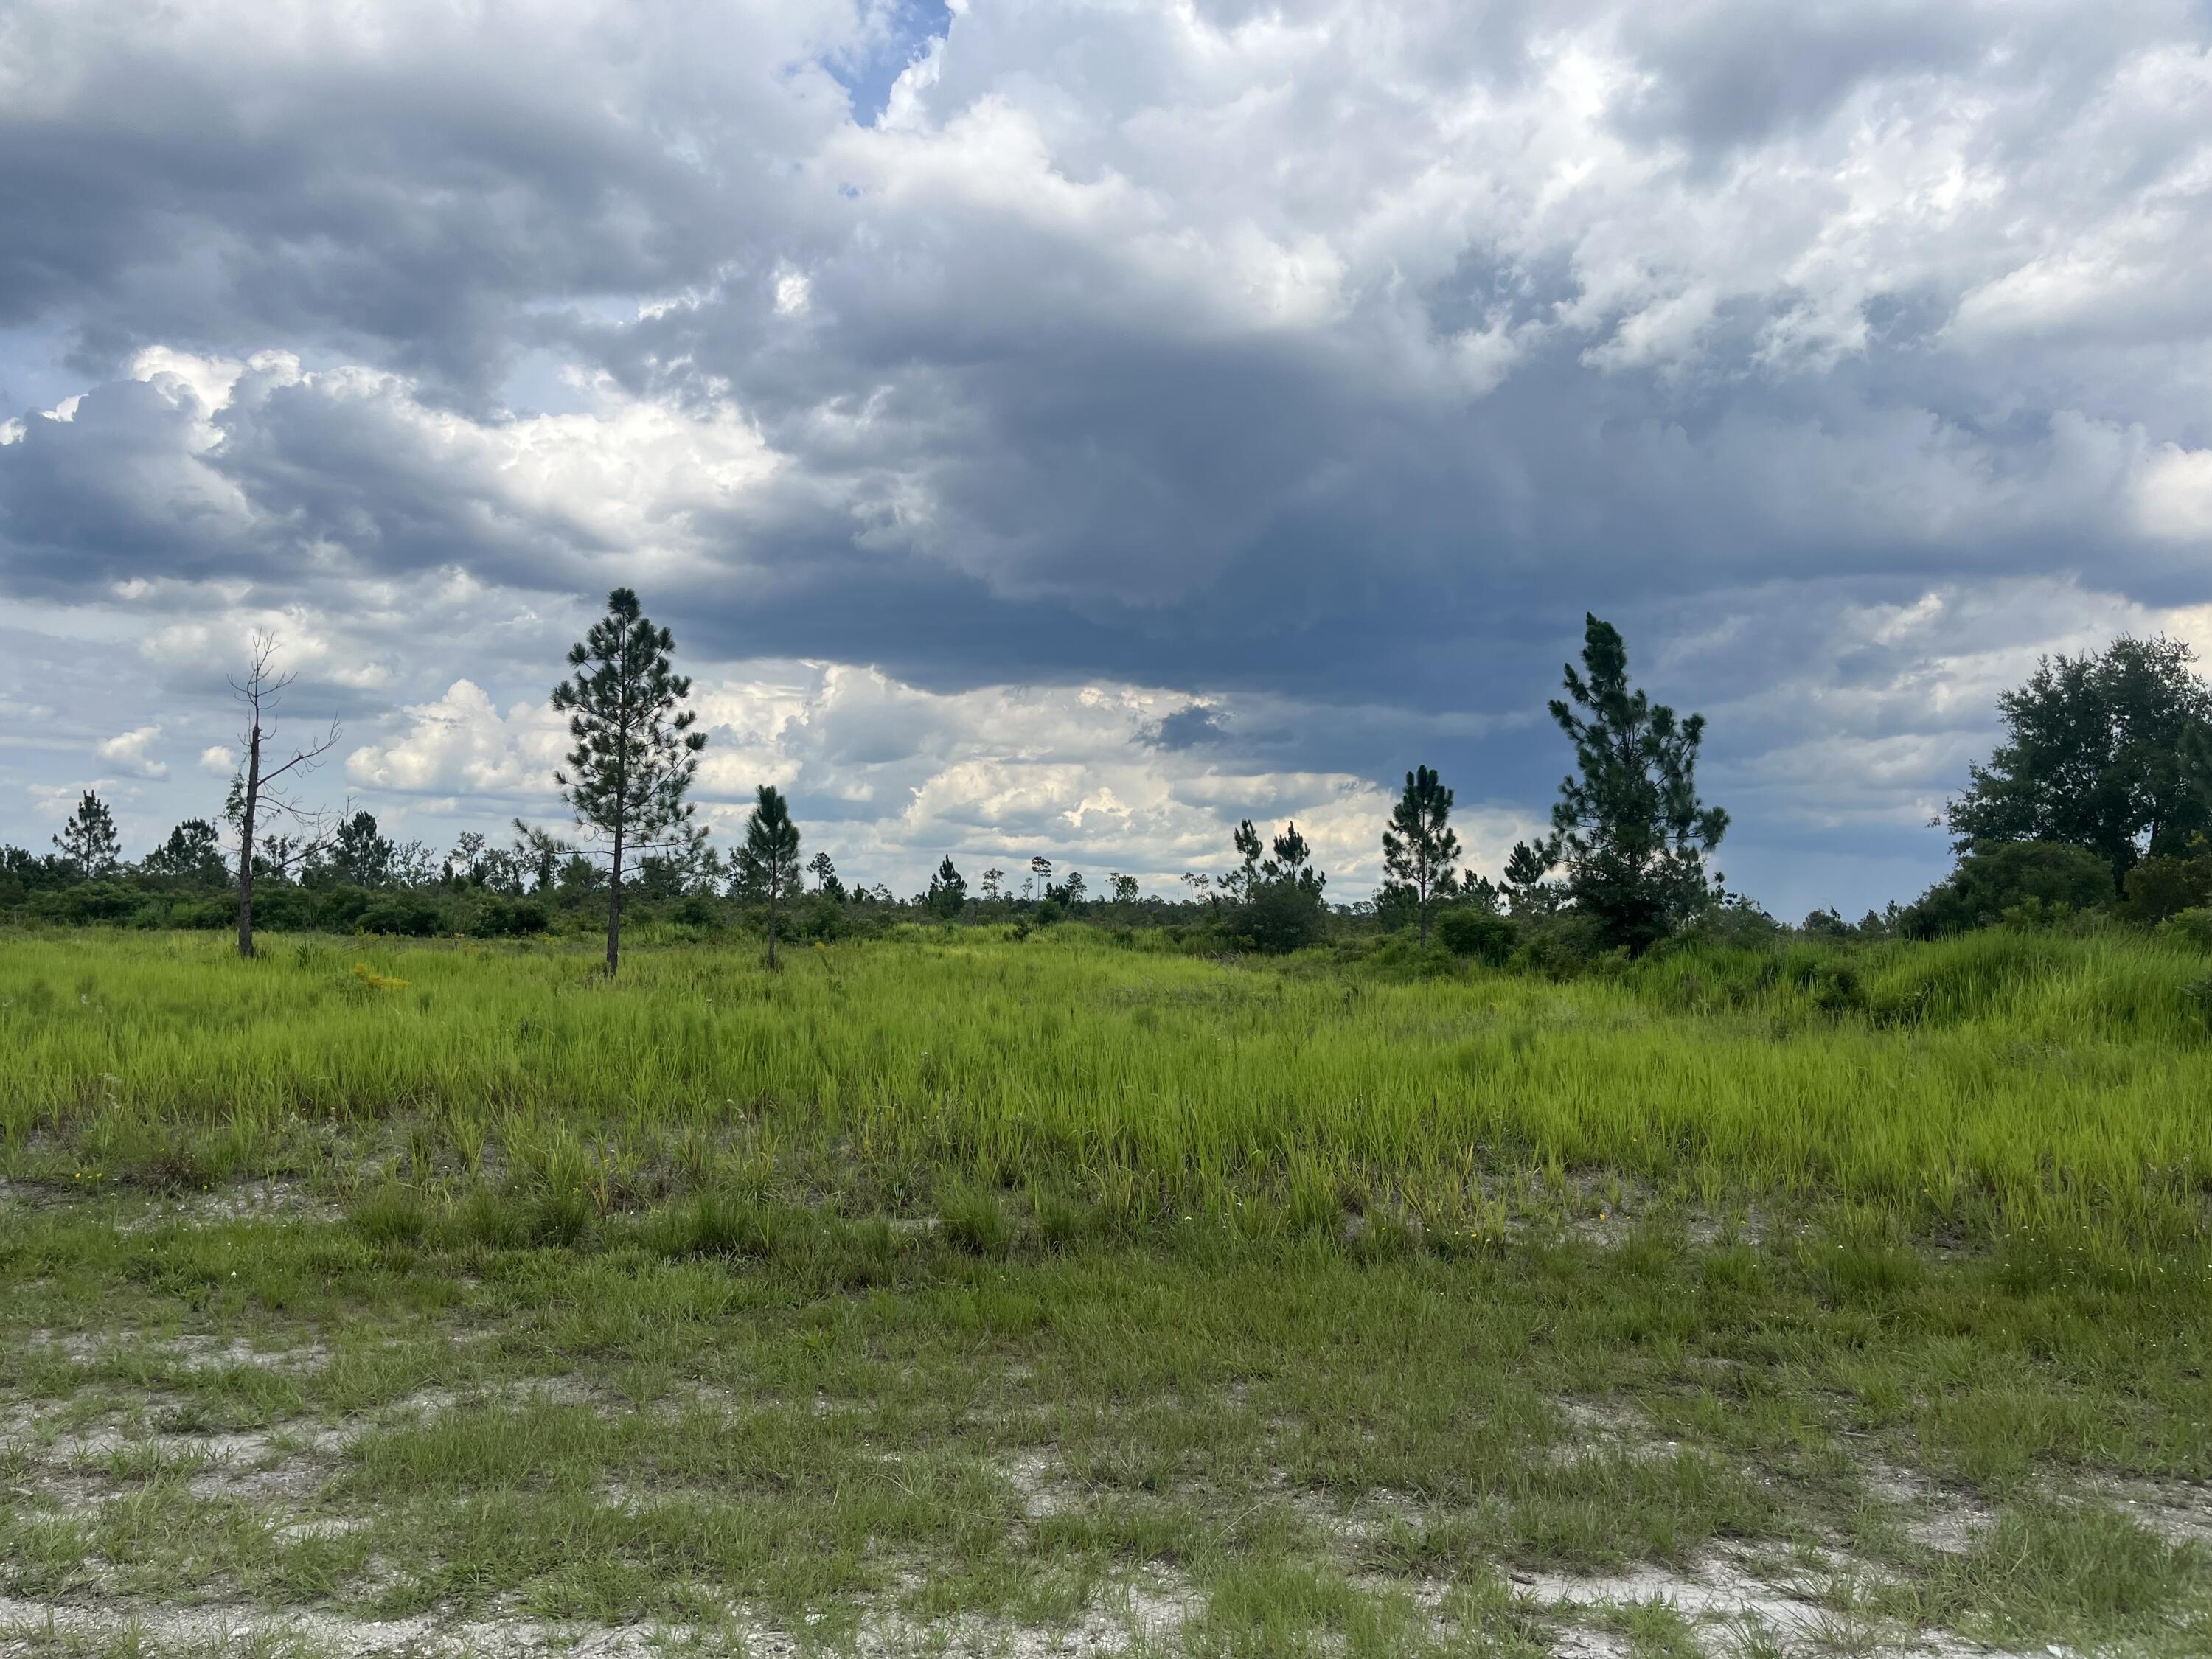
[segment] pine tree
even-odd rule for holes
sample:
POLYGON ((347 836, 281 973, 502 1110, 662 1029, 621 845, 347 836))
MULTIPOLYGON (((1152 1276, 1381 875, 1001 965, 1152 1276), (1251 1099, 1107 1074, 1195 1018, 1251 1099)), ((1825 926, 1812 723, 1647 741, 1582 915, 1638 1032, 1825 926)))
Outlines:
POLYGON ((963 908, 967 882, 947 854, 932 878, 926 896, 927 906, 935 914, 948 920, 957 917, 963 908))
POLYGON ((381 833, 376 818, 366 810, 357 810, 340 822, 330 849, 330 863, 342 881, 363 888, 379 888, 391 884, 396 848, 391 840, 381 833))
POLYGON ((574 850, 549 832, 532 826, 518 817, 511 820, 517 839, 509 854, 520 877, 526 874, 535 883, 530 890, 543 894, 551 891, 556 885, 563 856, 573 857, 574 850))
POLYGON ((174 826, 164 843, 145 860, 143 867, 149 875, 202 887, 219 887, 228 874, 215 824, 203 818, 190 818, 174 826))
POLYGON ((1454 801, 1453 792, 1441 784, 1437 773, 1425 765, 1407 775, 1405 790, 1381 839, 1387 872, 1413 893, 1418 908, 1420 943, 1428 943, 1431 899, 1450 880, 1460 850, 1455 834, 1447 823, 1454 801))
POLYGON ((1553 816, 1559 854, 1567 864, 1569 892, 1578 909, 1596 918, 1609 941, 1643 951, 1712 900, 1715 888, 1705 874, 1703 854, 1717 846, 1729 822, 1724 810, 1702 806, 1695 789, 1694 764, 1705 727, 1701 714, 1683 719, 1628 685, 1626 644, 1613 625, 1587 614, 1583 676, 1571 664, 1564 671, 1569 698, 1551 700, 1549 712, 1575 745, 1579 775, 1565 778, 1553 816))
POLYGON ((686 799, 706 737, 691 730, 696 714, 678 707, 690 694, 690 681, 672 671, 672 635, 642 616, 635 592, 622 586, 609 595, 607 614, 568 655, 575 674, 552 691, 551 707, 571 716, 568 727, 576 744, 556 779, 580 829, 605 842, 611 859, 606 963, 611 976, 617 969, 625 855, 688 842, 692 807, 686 799))
POLYGON ((1537 844, 1524 841, 1516 842, 1504 867, 1504 877, 1516 913, 1534 911, 1538 908, 1547 875, 1557 862, 1558 848, 1549 839, 1537 844))
POLYGON ((1239 860, 1239 868, 1224 878, 1221 886, 1237 885, 1238 900, 1248 902, 1255 896, 1260 882, 1263 843, 1253 822, 1249 818, 1241 820, 1232 837, 1232 844, 1239 860))
POLYGON ((83 793, 77 808, 65 823, 62 833, 52 841, 78 879, 99 879, 115 873, 120 860, 120 840, 110 810, 93 791, 83 793))
POLYGON ((846 897, 845 888, 836 871, 833 860, 826 851, 817 851, 808 862, 807 868, 816 879, 817 891, 834 902, 842 903, 846 897))
POLYGON ((737 860, 746 887, 765 889, 769 905, 768 963, 772 970, 777 967, 777 933, 780 901, 798 879, 800 834, 790 816, 785 798, 773 786, 763 784, 757 787, 756 805, 748 823, 745 841, 737 860))

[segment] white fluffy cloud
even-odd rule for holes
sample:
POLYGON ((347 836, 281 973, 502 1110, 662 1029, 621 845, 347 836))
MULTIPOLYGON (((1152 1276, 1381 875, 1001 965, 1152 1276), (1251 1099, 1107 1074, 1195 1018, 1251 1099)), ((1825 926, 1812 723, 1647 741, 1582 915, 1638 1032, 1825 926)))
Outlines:
MULTIPOLYGON (((706 822, 726 838, 740 835, 756 785, 774 782, 799 799, 810 845, 828 848, 848 873, 905 884, 947 852, 968 862, 1021 862, 1038 852, 1096 873, 1116 867, 1166 889, 1185 868, 1222 869, 1237 819, 1249 815, 1272 829, 1295 820, 1351 897, 1364 896, 1379 878, 1377 847, 1389 797, 1358 775, 1259 770, 1248 760, 1147 743, 1145 733, 1187 701, 1178 695, 1126 684, 932 694, 870 670, 807 663, 757 663, 696 678, 694 695, 708 740, 697 794, 706 822)), ((502 713, 477 684, 461 679, 434 702, 404 709, 391 740, 356 747, 345 762, 346 781, 371 805, 410 795, 464 806, 482 817, 497 810, 559 815, 553 773, 568 743, 562 721, 542 703, 516 703, 502 713)), ((1513 839, 1534 827, 1523 813, 1474 806, 1462 814, 1470 862, 1495 871, 1513 839)))
POLYGON ((162 736, 159 724, 149 724, 114 736, 96 744, 94 752, 99 758, 141 777, 156 780, 167 778, 168 769, 166 763, 149 752, 162 736))
POLYGON ((183 755, 235 737, 222 684, 250 629, 275 630, 298 674, 287 713, 348 725, 346 782, 403 818, 543 810, 559 731, 541 704, 566 642, 617 580, 676 628, 715 732, 704 781, 726 824, 756 781, 788 784, 835 843, 902 884, 939 850, 1039 851, 1157 872, 1214 856, 1237 817, 1297 815, 1348 881, 1369 879, 1381 800, 1409 763, 1442 763, 1489 845, 1539 820, 1564 757, 1540 711, 1588 605, 1620 623, 1657 694, 1714 716, 1707 776, 1737 817, 1728 859, 1795 902, 1846 839, 1919 880, 1943 855, 1921 822, 1988 738, 1990 699, 2040 651, 2186 620, 2211 600, 2212 59, 2201 14, 2158 0, 2099 8, 1756 1, 1474 9, 1417 0, 967 1, 939 39, 912 34, 917 9, 852 0, 726 9, 373 1, 345 8, 30 0, 0 42, 0 130, 21 213, 1 256, 0 548, 10 604, 0 703, 71 712, 17 725, 0 767, 0 805, 152 724, 183 755))
POLYGON ((565 749, 562 723, 543 704, 516 703, 503 716, 481 688, 460 678, 434 702, 404 708, 406 732, 390 744, 356 747, 347 757, 344 771, 350 785, 395 794, 470 798, 473 802, 494 806, 514 803, 542 805, 553 792, 553 774, 565 749))

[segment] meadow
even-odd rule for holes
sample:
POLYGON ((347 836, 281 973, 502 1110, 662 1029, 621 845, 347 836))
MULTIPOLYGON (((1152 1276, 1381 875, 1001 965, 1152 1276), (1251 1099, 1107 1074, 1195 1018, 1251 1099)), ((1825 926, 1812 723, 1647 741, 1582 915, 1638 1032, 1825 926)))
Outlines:
POLYGON ((2204 1246, 2212 1131, 2212 959, 2143 933, 1990 930, 1928 943, 1677 946, 1556 983, 1389 946, 1260 961, 1183 955, 1165 935, 1063 925, 1029 935, 951 926, 798 951, 773 975, 743 943, 648 940, 611 982, 581 945, 272 937, 252 961, 187 934, 15 933, 0 943, 0 1625, 24 1650, 977 1652, 1681 1655, 2003 1651, 2197 1653, 2212 1645, 2212 1255, 2204 1246))

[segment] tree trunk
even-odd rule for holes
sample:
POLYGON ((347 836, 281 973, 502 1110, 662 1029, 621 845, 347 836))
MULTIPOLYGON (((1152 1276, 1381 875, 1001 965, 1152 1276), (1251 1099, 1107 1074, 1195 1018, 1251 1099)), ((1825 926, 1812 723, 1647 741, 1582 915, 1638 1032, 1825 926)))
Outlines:
POLYGON ((240 829, 241 844, 240 855, 238 950, 242 959, 254 956, 252 908, 252 862, 258 791, 261 735, 257 719, 251 730, 240 829))
POLYGON ((772 872, 769 884, 769 904, 768 964, 773 972, 777 967, 776 946, 777 929, 777 890, 779 883, 772 872))
POLYGON ((623 838, 618 831, 614 840, 606 951, 606 964, 611 979, 618 972, 619 942, 623 874, 623 838))
POLYGON ((1419 884, 1419 944, 1424 949, 1428 942, 1430 922, 1428 883, 1425 873, 1419 884))

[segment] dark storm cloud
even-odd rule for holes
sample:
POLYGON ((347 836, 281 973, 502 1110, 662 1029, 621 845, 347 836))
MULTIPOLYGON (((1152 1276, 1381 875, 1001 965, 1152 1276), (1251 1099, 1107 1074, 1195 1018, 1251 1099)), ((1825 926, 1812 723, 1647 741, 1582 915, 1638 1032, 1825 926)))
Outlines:
MULTIPOLYGON (((532 331, 524 307, 678 287, 757 248, 728 213, 723 152, 804 145, 843 114, 844 98, 808 53, 860 37, 845 8, 790 6, 777 21, 698 5, 662 9, 653 22, 613 9, 492 7, 478 14, 409 3, 345 19, 310 8, 158 9, 120 1, 88 9, 32 6, 11 46, 17 93, 0 104, 0 325, 68 318, 88 369, 112 368, 133 349, 153 342, 236 353, 304 341, 354 349, 477 393, 532 331)), ((771 191, 775 170, 763 167, 744 183, 771 191)))
MULTIPOLYGON (((2200 374, 2212 238, 2195 162, 2212 109, 2202 14, 2187 8, 1788 6, 1727 0, 1670 9, 1358 3, 1174 7, 596 5, 173 9, 30 4, 0 49, 0 325, 68 341, 87 390, 62 419, 21 409, 0 442, 0 586, 21 599, 88 611, 153 582, 178 616, 357 611, 381 666, 349 694, 428 702, 448 690, 452 642, 410 641, 388 596, 461 581, 524 613, 494 660, 521 660, 582 596, 635 578, 697 652, 872 665, 929 694, 1105 679, 1234 698, 1235 722, 1193 701, 1124 723, 1149 753, 1391 779, 1417 745, 1488 796, 1540 807, 1561 758, 1539 711, 1589 608, 1618 620, 1670 702, 1716 708, 1715 770, 1778 814, 1856 812, 1838 730, 1884 812, 1935 785, 1976 717, 1927 688, 2068 628, 2064 592, 2171 608, 2211 599, 2212 481, 2200 374)), ((890 714, 810 753, 823 766, 872 769, 908 738, 890 714)))
POLYGON ((1221 710, 1200 704, 1191 704, 1176 710, 1139 731, 1140 740, 1158 748, 1170 750, 1186 750, 1220 742, 1227 734, 1227 720, 1221 710))

